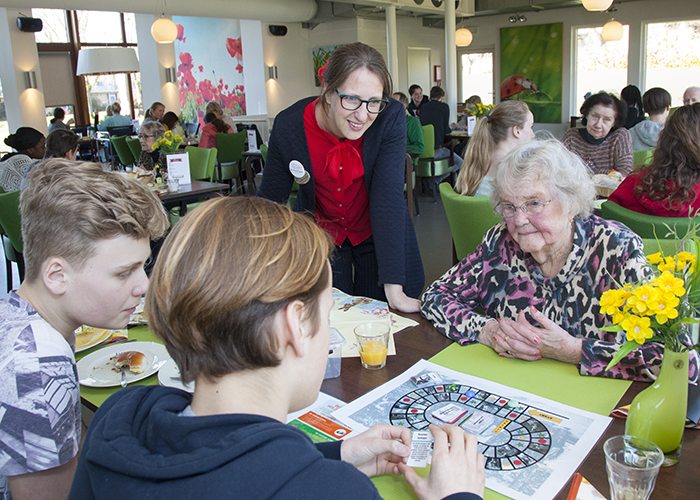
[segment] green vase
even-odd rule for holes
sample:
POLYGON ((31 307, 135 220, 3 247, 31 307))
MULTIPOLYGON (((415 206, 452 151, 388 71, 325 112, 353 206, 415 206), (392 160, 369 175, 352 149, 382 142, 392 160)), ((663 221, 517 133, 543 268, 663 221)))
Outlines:
POLYGON ((626 423, 625 434, 641 437, 652 441, 666 454, 679 448, 685 426, 687 408, 689 352, 676 353, 666 349, 664 353, 661 369, 658 379, 648 388, 639 393, 632 401, 626 423))

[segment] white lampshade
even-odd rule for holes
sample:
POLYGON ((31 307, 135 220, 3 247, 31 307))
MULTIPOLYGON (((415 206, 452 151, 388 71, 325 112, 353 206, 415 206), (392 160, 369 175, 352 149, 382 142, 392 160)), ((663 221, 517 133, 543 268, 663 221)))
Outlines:
POLYGON ((153 22, 151 29, 152 36, 157 43, 172 43, 177 37, 178 31, 174 22, 170 19, 163 17, 153 22))
POLYGON ((624 33, 622 24, 615 20, 611 20, 604 25, 601 35, 603 39, 607 42, 618 41, 622 39, 624 33))
POLYGON ((471 44, 473 37, 472 33, 469 29, 465 28, 461 28, 457 30, 455 35, 456 45, 460 47, 465 47, 471 44))
POLYGON ((585 8, 590 11, 604 11, 608 9, 612 4, 614 0, 583 0, 582 3, 585 8))
POLYGON ((81 75, 123 73, 140 72, 139 63, 134 49, 126 47, 98 47, 79 50, 76 74, 81 75))

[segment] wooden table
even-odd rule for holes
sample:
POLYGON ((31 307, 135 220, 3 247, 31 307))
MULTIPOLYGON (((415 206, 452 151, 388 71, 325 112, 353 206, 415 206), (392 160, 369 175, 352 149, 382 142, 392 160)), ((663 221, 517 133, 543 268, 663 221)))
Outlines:
POLYGON ((167 193, 159 196, 166 210, 179 206, 181 209, 180 215, 184 216, 187 210, 187 204, 195 202, 202 198, 210 198, 213 194, 218 194, 222 195, 230 189, 228 184, 215 183, 203 181, 192 181, 191 185, 185 184, 181 185, 178 192, 172 193, 167 193))
MULTIPOLYGON (((398 333, 394 336, 397 354, 388 358, 386 366, 380 370, 370 371, 362 368, 359 358, 343 358, 341 364, 341 374, 339 378, 324 380, 321 391, 347 402, 351 401, 397 376, 421 359, 428 359, 450 345, 452 341, 439 334, 429 322, 417 314, 406 314, 405 316, 417 321, 418 325, 398 333)), ((700 430, 687 430, 684 436, 683 449, 680 463, 674 467, 661 469, 651 499, 656 500, 697 498, 700 485, 700 430)), ((624 420, 615 418, 608 429, 577 471, 587 479, 604 495, 609 499, 609 492, 603 452, 603 443, 610 437, 624 433, 624 420)), ((628 405, 635 395, 649 385, 635 381, 619 403, 628 405)), ((119 388, 92 389, 84 387, 82 392, 105 391, 104 398, 119 388)), ((566 500, 571 484, 570 480, 556 498, 560 500, 566 500)), ((157 376, 154 375, 136 384, 158 384, 157 376)), ((143 340, 156 340, 151 334, 142 329, 139 338, 143 340)), ((85 405, 94 409, 99 405, 82 398, 85 405)))

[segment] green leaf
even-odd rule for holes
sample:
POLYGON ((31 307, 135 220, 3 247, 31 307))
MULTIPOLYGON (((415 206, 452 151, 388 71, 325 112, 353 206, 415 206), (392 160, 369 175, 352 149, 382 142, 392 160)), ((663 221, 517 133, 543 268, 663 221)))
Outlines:
POLYGON ((608 370, 618 363, 621 359, 628 355, 631 352, 642 344, 637 343, 637 342, 633 340, 631 341, 627 341, 623 344, 607 366, 604 370, 608 370))
POLYGON ((615 326, 602 327, 601 330, 609 332, 618 332, 623 330, 623 328, 619 325, 613 325, 615 326))

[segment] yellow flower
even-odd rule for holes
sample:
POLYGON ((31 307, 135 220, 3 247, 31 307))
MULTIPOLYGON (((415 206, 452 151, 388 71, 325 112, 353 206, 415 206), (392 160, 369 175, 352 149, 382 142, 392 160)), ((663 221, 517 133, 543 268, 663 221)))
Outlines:
POLYGON ((615 326, 619 324, 624 320, 626 316, 623 312, 619 310, 612 314, 612 322, 615 326))
POLYGON ((649 310, 655 308, 658 299, 659 291, 650 284, 646 284, 638 287, 633 291, 631 296, 627 301, 626 305, 634 312, 640 314, 648 313, 649 310))
POLYGON ((670 271, 664 271, 660 276, 652 280, 652 284, 661 290, 664 296, 668 295, 680 297, 684 295, 686 291, 684 287, 684 280, 676 277, 670 271))
POLYGON ((678 317, 678 312, 675 308, 679 303, 679 299, 676 297, 672 297, 672 299, 667 301, 663 299, 659 301, 654 311, 656 317, 656 321, 660 324, 664 324, 670 319, 674 319, 678 317))
POLYGON ((656 264, 660 263, 663 259, 663 256, 661 252, 657 252, 659 253, 652 254, 647 256, 647 260, 652 264, 656 264))
POLYGON ((653 332, 650 327, 650 319, 647 317, 640 317, 632 315, 629 315, 622 321, 621 326, 625 331, 627 340, 632 341, 633 340, 640 344, 644 344, 645 340, 653 336, 653 332))
POLYGON ((666 257, 663 262, 659 263, 658 268, 661 272, 668 271, 676 271, 677 269, 676 265, 676 261, 674 257, 666 257))
POLYGON ((601 295, 600 306, 601 304, 601 312, 604 314, 612 315, 618 312, 620 308, 624 305, 626 300, 632 295, 632 291, 627 287, 620 289, 612 289, 605 292, 601 295))

